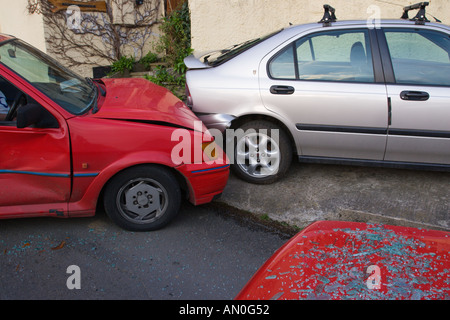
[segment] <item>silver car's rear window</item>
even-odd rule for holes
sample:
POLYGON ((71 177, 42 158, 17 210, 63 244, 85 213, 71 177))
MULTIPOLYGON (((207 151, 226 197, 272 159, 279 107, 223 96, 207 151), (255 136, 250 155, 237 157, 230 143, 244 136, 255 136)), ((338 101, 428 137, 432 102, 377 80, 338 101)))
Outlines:
POLYGON ((219 65, 233 58, 247 50, 268 39, 282 31, 283 29, 277 31, 261 37, 243 42, 239 44, 237 44, 225 49, 212 52, 200 58, 200 60, 206 63, 210 66, 214 67, 219 65))

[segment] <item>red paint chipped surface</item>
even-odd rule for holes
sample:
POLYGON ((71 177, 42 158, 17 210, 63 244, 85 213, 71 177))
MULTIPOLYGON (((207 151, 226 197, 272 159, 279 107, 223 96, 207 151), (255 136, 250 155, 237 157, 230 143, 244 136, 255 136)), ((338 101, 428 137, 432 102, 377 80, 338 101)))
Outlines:
POLYGON ((275 253, 260 269, 237 297, 237 299, 328 299, 406 299, 410 300, 427 299, 450 299, 450 233, 445 232, 403 227, 347 222, 322 221, 313 224, 298 234, 275 253))

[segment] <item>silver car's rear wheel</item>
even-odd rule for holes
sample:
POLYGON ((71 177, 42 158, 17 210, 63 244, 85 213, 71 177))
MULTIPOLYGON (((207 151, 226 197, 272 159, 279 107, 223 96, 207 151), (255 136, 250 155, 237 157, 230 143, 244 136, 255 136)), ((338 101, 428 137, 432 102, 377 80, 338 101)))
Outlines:
POLYGON ((241 126, 243 134, 238 136, 234 151, 234 163, 232 166, 234 173, 244 180, 252 183, 263 184, 271 183, 279 179, 286 172, 290 165, 292 158, 292 150, 288 139, 284 131, 272 123, 267 121, 251 121, 241 126))
POLYGON ((280 163, 281 155, 278 143, 268 135, 263 133, 258 133, 254 133, 246 134, 243 138, 238 141, 236 147, 236 161, 240 170, 250 176, 257 178, 263 178, 272 175, 274 175, 278 172, 280 163))

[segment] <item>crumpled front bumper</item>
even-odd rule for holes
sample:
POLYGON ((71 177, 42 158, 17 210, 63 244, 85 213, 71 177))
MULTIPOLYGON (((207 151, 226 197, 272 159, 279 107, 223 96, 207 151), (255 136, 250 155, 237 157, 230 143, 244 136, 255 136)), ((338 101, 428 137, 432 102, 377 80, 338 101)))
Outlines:
POLYGON ((214 165, 202 164, 184 164, 176 168, 185 178, 187 186, 189 190, 189 200, 192 204, 197 205, 208 203, 219 197, 222 193, 228 182, 230 165, 227 161, 226 163, 214 165))

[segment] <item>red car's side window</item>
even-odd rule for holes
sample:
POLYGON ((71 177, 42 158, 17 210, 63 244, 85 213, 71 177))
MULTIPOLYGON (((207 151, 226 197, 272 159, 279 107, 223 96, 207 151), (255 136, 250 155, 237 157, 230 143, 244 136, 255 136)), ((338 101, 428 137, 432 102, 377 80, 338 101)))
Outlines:
POLYGON ((10 109, 10 107, 14 99, 13 97, 17 94, 18 90, 12 85, 7 81, 1 77, 0 78, 0 122, 4 122, 5 121, 10 109))
POLYGON ((0 125, 7 126, 11 126, 13 125, 22 128, 32 126, 36 128, 58 128, 59 125, 56 119, 43 107, 33 99, 4 79, 0 77, 0 125))

